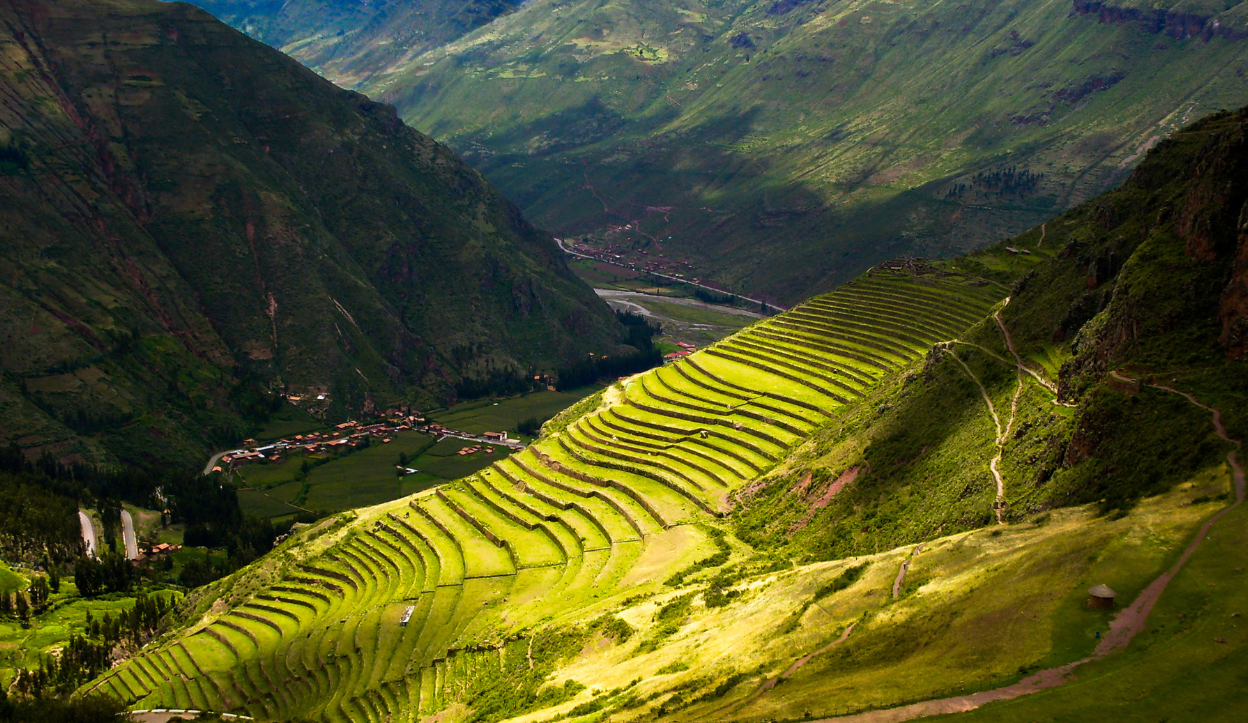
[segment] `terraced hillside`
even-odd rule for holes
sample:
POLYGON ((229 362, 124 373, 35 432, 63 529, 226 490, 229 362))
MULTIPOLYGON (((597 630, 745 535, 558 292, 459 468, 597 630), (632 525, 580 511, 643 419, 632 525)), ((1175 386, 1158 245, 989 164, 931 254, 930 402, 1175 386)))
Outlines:
MULTIPOLYGON (((730 510, 732 494, 757 478, 884 379, 982 320, 1006 292, 975 277, 939 271, 917 276, 881 268, 834 292, 818 297, 678 362, 622 381, 549 423, 540 442, 474 476, 407 499, 342 515, 300 533, 252 568, 208 588, 186 612, 190 626, 159 640, 88 687, 121 698, 135 709, 178 708, 241 712, 260 718, 306 717, 332 721, 410 720, 471 699, 478 714, 492 705, 513 714, 563 703, 580 692, 574 684, 539 690, 567 645, 629 637, 632 626, 604 612, 661 593, 669 582, 744 556, 741 545, 728 541, 714 521, 730 510), (506 691, 490 689, 490 680, 506 680, 506 691)), ((651 651, 665 639, 662 628, 640 644, 651 651)), ((688 594, 669 604, 688 609, 688 594)))

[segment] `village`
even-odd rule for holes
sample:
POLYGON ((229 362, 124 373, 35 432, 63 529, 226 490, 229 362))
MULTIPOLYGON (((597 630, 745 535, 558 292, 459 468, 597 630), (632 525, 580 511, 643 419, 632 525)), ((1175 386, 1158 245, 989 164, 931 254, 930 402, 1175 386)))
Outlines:
POLYGON ((284 454, 302 452, 308 454, 330 453, 354 447, 377 440, 382 444, 389 444, 397 433, 408 430, 429 435, 440 441, 446 438, 455 438, 481 443, 459 450, 456 454, 463 456, 479 452, 492 453, 491 445, 503 445, 516 452, 526 446, 518 440, 509 439, 507 431, 472 434, 448 428, 423 416, 418 412, 402 409, 390 409, 377 421, 366 423, 352 420, 338 424, 331 430, 296 435, 260 445, 253 439, 244 440, 244 448, 221 453, 210 462, 210 472, 232 472, 242 465, 253 462, 281 463, 284 454))

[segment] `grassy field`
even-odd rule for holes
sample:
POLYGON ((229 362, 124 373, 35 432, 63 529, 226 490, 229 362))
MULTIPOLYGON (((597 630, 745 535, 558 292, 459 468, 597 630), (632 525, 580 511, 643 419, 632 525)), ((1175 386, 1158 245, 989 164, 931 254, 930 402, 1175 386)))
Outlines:
MULTIPOLYGON (((469 475, 506 456, 511 450, 501 446, 480 444, 450 437, 437 443, 430 436, 404 430, 394 435, 389 443, 374 442, 369 448, 358 450, 321 464, 315 464, 321 457, 299 454, 288 456, 279 464, 261 463, 242 466, 238 473, 247 487, 238 491, 240 505, 246 514, 259 517, 280 517, 304 510, 331 512, 373 505, 413 494, 439 484, 469 475), (399 477, 397 468, 400 454, 407 455, 407 467, 418 472, 399 477), (483 446, 491 451, 461 456, 455 453, 467 446, 483 446), (306 483, 298 478, 306 462, 308 466, 306 483)), ((467 419, 480 414, 480 410, 465 410, 460 413, 467 419)), ((506 408, 513 412, 524 407, 513 405, 506 408)))

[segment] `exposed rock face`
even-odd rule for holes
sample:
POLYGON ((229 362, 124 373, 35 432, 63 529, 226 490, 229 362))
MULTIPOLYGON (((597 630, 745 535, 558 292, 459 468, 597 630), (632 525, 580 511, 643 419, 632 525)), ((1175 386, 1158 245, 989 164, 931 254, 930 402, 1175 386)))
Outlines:
POLYGON ((1201 38, 1207 42, 1216 36, 1238 41, 1248 38, 1248 27, 1244 26, 1243 14, 1240 2, 1232 2, 1208 13, 1190 12, 1191 4, 1172 0, 1168 4, 1185 8, 1181 10, 1158 7, 1151 3, 1149 7, 1134 7, 1125 3, 1105 2, 1101 0, 1073 0, 1074 8, 1073 13, 1079 15, 1095 15, 1101 24, 1132 24, 1149 34, 1164 34, 1176 39, 1201 38))
POLYGON ((316 393, 336 415, 375 404, 450 398, 456 380, 502 368, 551 367, 613 349, 619 332, 610 309, 570 273, 552 239, 526 222, 515 207, 449 150, 405 126, 391 108, 330 84, 294 61, 187 5, 140 0, 67 0, 55 3, 0 0, 0 89, 0 365, 7 374, 0 389, 0 442, 17 439, 29 447, 93 436, 122 456, 144 456, 148 434, 161 436, 163 451, 192 450, 256 405, 243 391, 254 388, 316 393))

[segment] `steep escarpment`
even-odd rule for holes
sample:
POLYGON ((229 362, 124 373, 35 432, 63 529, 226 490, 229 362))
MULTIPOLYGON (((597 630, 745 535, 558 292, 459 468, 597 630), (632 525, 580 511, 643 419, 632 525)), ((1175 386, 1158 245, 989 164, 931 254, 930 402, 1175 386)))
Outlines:
POLYGON ((556 246, 480 176, 444 147, 404 126, 391 108, 335 87, 302 66, 187 5, 137 1, 32 3, 2 3, 4 52, 0 120, 1 330, 3 438, 31 449, 91 457, 170 458, 234 436, 280 392, 315 401, 330 416, 399 402, 449 399, 458 380, 502 369, 550 368, 614 349, 620 332, 609 309, 569 273, 556 246))

